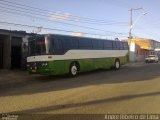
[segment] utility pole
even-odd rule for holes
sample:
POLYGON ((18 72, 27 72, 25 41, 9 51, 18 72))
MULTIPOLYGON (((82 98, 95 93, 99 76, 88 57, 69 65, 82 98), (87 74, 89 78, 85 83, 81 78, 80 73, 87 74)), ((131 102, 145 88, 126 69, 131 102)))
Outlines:
POLYGON ((129 38, 132 38, 132 23, 133 25, 132 19, 132 15, 133 9, 132 8, 128 11, 130 11, 130 25, 129 34, 129 38))
POLYGON ((132 8, 128 11, 130 11, 130 22, 129 35, 130 40, 132 37, 132 33, 133 21, 133 16, 132 18, 133 14, 133 10, 142 10, 144 8, 139 8, 135 9, 132 8))
POLYGON ((132 44, 131 46, 132 40, 132 35, 133 21, 133 16, 132 18, 133 14, 133 11, 136 10, 140 10, 144 8, 139 8, 135 9, 132 8, 129 10, 130 14, 130 24, 129 28, 130 26, 129 31, 129 37, 128 38, 129 42, 128 40, 129 44, 129 61, 132 61, 133 55, 131 54, 133 54, 131 50, 132 44))

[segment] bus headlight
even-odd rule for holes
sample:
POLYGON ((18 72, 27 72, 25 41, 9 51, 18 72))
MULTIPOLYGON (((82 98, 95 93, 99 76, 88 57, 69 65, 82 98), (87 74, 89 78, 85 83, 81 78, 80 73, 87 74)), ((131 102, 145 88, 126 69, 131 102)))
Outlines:
POLYGON ((44 63, 42 63, 42 67, 44 67, 44 63))
POLYGON ((42 63, 42 67, 44 67, 48 66, 48 63, 46 62, 44 63, 42 63))
POLYGON ((48 64, 46 61, 45 66, 45 67, 49 65, 48 64))

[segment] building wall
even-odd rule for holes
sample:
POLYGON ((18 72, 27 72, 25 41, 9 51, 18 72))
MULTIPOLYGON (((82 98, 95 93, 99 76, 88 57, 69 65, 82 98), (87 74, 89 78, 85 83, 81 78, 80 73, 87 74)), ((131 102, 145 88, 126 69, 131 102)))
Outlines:
POLYGON ((153 40, 141 38, 134 38, 130 40, 128 40, 128 41, 130 48, 129 58, 131 62, 142 61, 144 61, 147 56, 151 54, 159 54, 159 52, 157 52, 156 53, 155 48, 160 48, 160 42, 153 40))
POLYGON ((21 44, 22 50, 22 54, 21 65, 22 69, 26 69, 27 60, 28 54, 28 41, 29 35, 25 35, 27 36, 23 37, 22 42, 22 46, 21 44))
POLYGON ((146 57, 150 54, 150 51, 145 49, 141 49, 138 45, 138 48, 136 50, 136 61, 144 61, 146 57))
POLYGON ((133 37, 132 42, 136 43, 136 45, 137 45, 142 49, 150 50, 153 49, 153 43, 150 39, 138 38, 134 38, 133 37))
POLYGON ((17 51, 17 53, 20 53, 21 57, 20 62, 15 65, 19 65, 18 66, 20 65, 20 69, 25 69, 26 65, 26 59, 28 51, 28 47, 23 47, 25 46, 24 43, 28 44, 28 40, 26 36, 28 36, 24 33, 22 33, 17 31, 15 32, 16 31, 2 30, 0 28, 0 49, 2 49, 4 50, 0 50, 0 53, 1 54, 2 54, 1 52, 3 52, 3 53, 2 57, 1 56, 2 61, 0 59, 0 62, 2 62, 2 65, 0 63, 0 69, 11 69, 13 66, 13 64, 16 59, 16 55, 18 54, 16 54, 17 46, 19 51, 17 51), (14 53, 13 55, 13 51, 15 51, 14 53), (14 61, 13 61, 13 57, 14 59, 14 61))
POLYGON ((3 68, 9 69, 11 65, 11 36, 8 35, 4 37, 3 42, 4 43, 3 46, 3 68))
POLYGON ((0 68, 3 68, 3 63, 4 59, 3 61, 3 56, 4 52, 3 54, 4 49, 4 45, 3 38, 4 37, 0 36, 0 68))

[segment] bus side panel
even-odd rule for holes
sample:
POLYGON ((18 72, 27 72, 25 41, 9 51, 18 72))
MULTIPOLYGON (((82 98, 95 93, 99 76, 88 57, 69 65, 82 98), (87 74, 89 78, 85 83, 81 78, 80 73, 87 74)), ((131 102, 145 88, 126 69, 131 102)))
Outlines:
MULTIPOLYGON (((94 59, 90 58, 92 59, 88 59, 72 60, 60 60, 50 61, 49 64, 50 74, 53 75, 57 75, 68 74, 69 72, 70 65, 73 61, 77 61, 79 63, 80 67, 80 72, 90 71, 98 69, 106 69, 111 68, 114 64, 116 58, 92 58, 94 59)), ((119 57, 121 65, 126 64, 127 62, 127 57, 125 56, 123 57, 119 57)))
POLYGON ((93 63, 93 59, 81 59, 79 60, 78 60, 80 67, 80 72, 89 71, 93 70, 94 68, 93 63))
POLYGON ((121 57, 113 58, 112 65, 114 65, 115 60, 118 58, 120 60, 120 64, 123 65, 127 63, 128 61, 127 56, 125 56, 121 57))
POLYGON ((80 70, 81 72, 94 70, 99 69, 103 69, 110 68, 113 64, 113 58, 94 58, 92 59, 88 59, 78 60, 78 61, 80 65, 80 70))
POLYGON ((94 59, 94 65, 95 69, 102 69, 100 68, 105 69, 110 68, 112 65, 112 58, 101 58, 97 59, 94 59))
POLYGON ((123 65, 127 63, 127 56, 123 56, 125 57, 120 57, 120 64, 123 65))
POLYGON ((49 65, 53 75, 58 75, 65 74, 69 73, 69 69, 71 61, 69 60, 55 60, 57 61, 53 61, 49 62, 49 65))

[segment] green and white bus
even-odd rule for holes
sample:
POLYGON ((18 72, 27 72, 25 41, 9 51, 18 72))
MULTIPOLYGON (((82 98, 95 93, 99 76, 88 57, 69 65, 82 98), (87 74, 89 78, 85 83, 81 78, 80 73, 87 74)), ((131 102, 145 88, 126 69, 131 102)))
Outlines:
POLYGON ((27 59, 27 68, 30 73, 44 74, 49 75, 56 75, 69 74, 73 76, 74 76, 81 72, 90 71, 98 69, 105 69, 112 68, 119 69, 121 65, 126 64, 128 60, 128 44, 129 43, 116 40, 98 39, 93 38, 81 37, 62 35, 50 34, 47 34, 43 35, 37 35, 30 38, 29 39, 29 56, 27 59))

